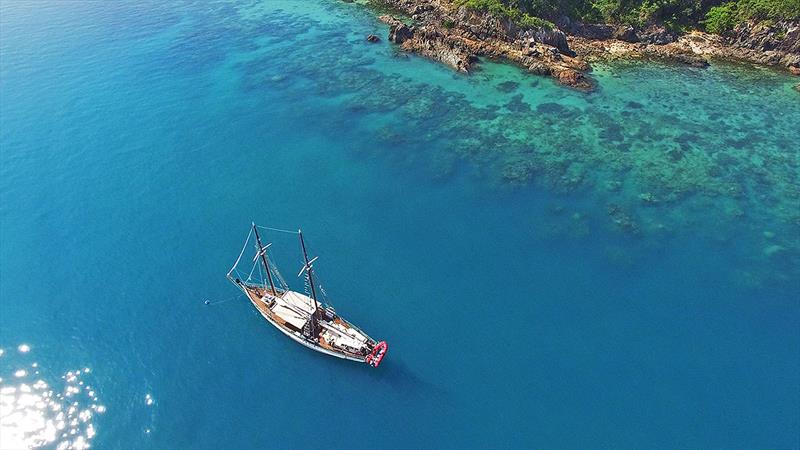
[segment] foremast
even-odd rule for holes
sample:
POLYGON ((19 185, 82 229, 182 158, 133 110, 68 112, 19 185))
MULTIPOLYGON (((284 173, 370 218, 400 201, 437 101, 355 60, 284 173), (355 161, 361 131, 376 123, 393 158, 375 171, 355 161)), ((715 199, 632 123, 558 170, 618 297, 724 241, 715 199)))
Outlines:
POLYGON ((273 296, 277 296, 277 292, 274 284, 269 265, 267 258, 267 249, 271 243, 267 247, 263 246, 256 224, 252 221, 252 227, 254 232, 258 247, 257 257, 260 256, 262 262, 264 267, 273 296))

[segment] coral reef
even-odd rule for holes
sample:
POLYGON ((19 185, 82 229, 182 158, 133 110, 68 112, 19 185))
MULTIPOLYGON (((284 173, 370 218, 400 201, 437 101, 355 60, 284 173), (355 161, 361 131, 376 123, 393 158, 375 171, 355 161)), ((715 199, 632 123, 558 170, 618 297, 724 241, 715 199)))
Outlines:
MULTIPOLYGON (((293 29, 307 30, 286 43, 280 63, 268 54, 236 65, 245 89, 269 89, 303 102, 307 97, 327 98, 340 117, 317 119, 320 127, 354 130, 374 143, 352 151, 359 156, 381 157, 433 180, 446 180, 467 169, 490 189, 542 189, 558 195, 576 196, 596 208, 564 206, 561 212, 545 219, 550 225, 582 235, 600 228, 649 243, 689 233, 710 233, 707 238, 729 247, 734 240, 745 256, 742 279, 753 285, 760 280, 788 280, 800 276, 800 156, 795 129, 800 113, 789 76, 738 65, 717 65, 708 70, 667 63, 618 61, 595 64, 594 75, 604 86, 589 97, 544 79, 531 79, 526 72, 505 64, 484 63, 468 77, 415 59, 395 59, 378 56, 392 53, 394 44, 365 44, 363 31, 342 34, 340 26, 287 16, 274 22, 288 22, 293 29)), ((407 36, 405 23, 393 22, 395 36, 407 36)))

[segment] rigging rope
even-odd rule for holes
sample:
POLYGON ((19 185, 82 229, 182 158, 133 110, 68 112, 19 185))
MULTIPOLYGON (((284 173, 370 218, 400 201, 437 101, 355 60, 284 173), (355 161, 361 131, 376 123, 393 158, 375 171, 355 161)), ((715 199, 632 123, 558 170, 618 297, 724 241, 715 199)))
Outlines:
POLYGON ((273 273, 278 280, 283 289, 286 290, 288 289, 288 285, 278 270, 277 266, 274 264, 272 260, 269 260, 269 263, 272 269, 273 273))
POLYGON ((243 255, 249 241, 252 233, 252 229, 251 229, 243 246, 238 258, 229 272, 229 274, 237 267, 243 255))
POLYGON ((259 262, 255 261, 247 278, 247 281, 250 281, 252 278, 253 273, 258 265, 258 263, 259 262))
POLYGON ((258 226, 257 224, 257 227, 261 229, 273 231, 286 233, 298 235, 298 231, 293 231, 275 228, 263 226, 258 226))

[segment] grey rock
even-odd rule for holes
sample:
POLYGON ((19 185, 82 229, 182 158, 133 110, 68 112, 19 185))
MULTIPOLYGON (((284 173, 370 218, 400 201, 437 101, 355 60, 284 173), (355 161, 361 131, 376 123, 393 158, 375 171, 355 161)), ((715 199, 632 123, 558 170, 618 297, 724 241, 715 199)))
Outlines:
POLYGON ((624 25, 616 28, 613 33, 613 38, 632 43, 639 42, 639 38, 634 27, 628 25, 624 25))
POLYGON ((676 33, 668 30, 664 27, 655 25, 646 28, 646 29, 636 32, 636 37, 639 42, 652 43, 652 44, 663 45, 676 41, 678 37, 676 33))

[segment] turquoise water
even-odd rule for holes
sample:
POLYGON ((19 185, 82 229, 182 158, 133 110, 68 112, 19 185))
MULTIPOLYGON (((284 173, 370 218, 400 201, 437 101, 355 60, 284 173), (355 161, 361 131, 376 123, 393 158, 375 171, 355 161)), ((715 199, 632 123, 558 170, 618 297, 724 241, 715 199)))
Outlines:
MULTIPOLYGON (((366 44, 366 33, 387 34, 371 12, 357 5, 315 0, 213 3, 1 2, 0 11, 0 393, 3 446, 65 443, 101 447, 666 447, 797 448, 800 425, 800 194, 797 79, 762 69, 717 64, 706 70, 649 63, 597 66, 598 93, 583 95, 501 64, 484 63, 482 72, 466 77, 422 59, 399 54, 389 43, 366 44), (304 227, 327 291, 340 312, 391 348, 379 370, 321 356, 293 343, 268 326, 224 278, 253 220, 281 228, 304 227)), ((276 257, 288 278, 300 268, 295 242, 274 234, 276 257)))

